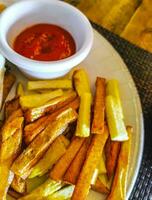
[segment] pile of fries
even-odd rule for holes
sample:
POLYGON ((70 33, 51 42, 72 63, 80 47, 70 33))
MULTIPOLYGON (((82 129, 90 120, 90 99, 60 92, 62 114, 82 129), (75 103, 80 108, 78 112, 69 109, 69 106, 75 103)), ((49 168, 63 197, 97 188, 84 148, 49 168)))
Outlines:
MULTIPOLYGON (((35 199, 40 200, 86 200, 90 189, 105 194, 107 200, 126 200, 126 195, 127 177, 131 144, 131 140, 132 128, 125 126, 118 85, 117 80, 106 80, 105 78, 97 77, 96 82, 96 89, 94 97, 91 92, 88 74, 84 69, 75 69, 66 78, 53 80, 35 81, 28 81, 26 90, 21 83, 18 84, 15 98, 5 103, 5 119, 2 123, 1 129, 0 156, 0 200, 6 200, 8 194, 16 199, 23 200, 31 200, 35 199), (32 186, 31 190, 28 189, 29 181, 32 186), (35 183, 39 178, 41 183, 35 183)), ((6 73, 4 80, 4 98, 6 98, 8 92, 15 80, 14 76, 6 73)))

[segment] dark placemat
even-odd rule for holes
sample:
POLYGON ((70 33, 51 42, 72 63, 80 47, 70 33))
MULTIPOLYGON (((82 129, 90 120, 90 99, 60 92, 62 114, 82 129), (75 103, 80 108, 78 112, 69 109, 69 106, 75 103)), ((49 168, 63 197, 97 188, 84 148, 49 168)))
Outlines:
POLYGON ((93 27, 109 41, 121 56, 126 64, 128 68, 131 73, 137 87, 140 97, 142 105, 143 113, 144 113, 145 133, 145 137, 144 150, 143 157, 139 173, 137 180, 130 197, 129 199, 132 200, 152 200, 152 54, 151 54, 144 50, 135 46, 127 41, 97 25, 93 23, 92 22, 93 27))

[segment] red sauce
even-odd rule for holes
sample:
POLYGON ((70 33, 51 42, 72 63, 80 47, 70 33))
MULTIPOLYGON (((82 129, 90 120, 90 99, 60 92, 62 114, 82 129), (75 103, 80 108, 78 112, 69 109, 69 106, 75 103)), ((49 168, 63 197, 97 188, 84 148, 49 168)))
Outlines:
POLYGON ((14 50, 18 53, 28 58, 36 60, 45 61, 54 61, 63 59, 68 57, 74 54, 76 50, 76 46, 74 40, 69 32, 58 26, 50 24, 38 24, 28 28, 19 34, 15 40, 14 45, 14 50))

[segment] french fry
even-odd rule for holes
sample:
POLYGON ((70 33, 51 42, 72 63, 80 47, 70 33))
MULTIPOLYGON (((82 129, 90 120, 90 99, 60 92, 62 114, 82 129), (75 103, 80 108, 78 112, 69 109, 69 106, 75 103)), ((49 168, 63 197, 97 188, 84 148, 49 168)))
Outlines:
POLYGON ((91 185, 91 189, 97 192, 105 194, 109 194, 110 192, 110 190, 101 182, 99 178, 95 181, 97 182, 93 185, 91 185))
POLYGON ((84 162, 88 148, 90 143, 90 139, 86 139, 80 149, 72 162, 66 172, 64 176, 63 181, 64 181, 68 183, 75 185, 79 176, 80 172, 84 162))
POLYGON ((120 150, 121 143, 116 141, 111 141, 110 137, 109 137, 105 146, 105 150, 106 162, 106 166, 108 178, 110 179, 114 174, 117 162, 117 160, 120 150))
POLYGON ((46 126, 54 120, 55 120, 58 115, 65 110, 69 108, 71 108, 75 110, 79 107, 79 98, 77 97, 76 99, 72 101, 68 104, 64 106, 65 107, 59 109, 51 114, 48 115, 41 118, 36 121, 25 126, 24 131, 24 139, 26 144, 28 144, 42 131, 43 131, 46 126))
POLYGON ((11 188, 15 190, 17 192, 23 194, 26 192, 26 184, 25 180, 24 180, 18 176, 16 175, 15 174, 13 180, 11 184, 11 188))
POLYGON ((28 90, 32 90, 47 89, 59 89, 57 88, 66 89, 72 89, 72 81, 68 79, 67 80, 65 79, 58 79, 56 80, 50 80, 34 81, 28 81, 28 82, 27 86, 28 90))
POLYGON ((17 97, 20 97, 25 95, 24 88, 22 84, 22 83, 19 82, 16 89, 16 93, 17 97))
POLYGON ((80 96, 85 92, 91 93, 90 85, 89 80, 89 78, 85 70, 83 69, 77 69, 79 70, 75 70, 73 74, 74 85, 79 96, 80 96))
POLYGON ((12 72, 6 71, 5 73, 4 80, 3 86, 4 84, 3 91, 3 102, 4 102, 12 87, 16 80, 16 76, 15 78, 14 74, 10 73, 12 72))
POLYGON ((5 119, 9 118, 7 117, 11 115, 11 113, 12 113, 18 109, 20 108, 19 99, 17 98, 15 98, 11 100, 6 102, 5 105, 5 119))
POLYGON ((112 183, 113 179, 113 176, 109 179, 107 175, 108 174, 98 174, 98 178, 103 185, 104 185, 110 192, 112 183))
POLYGON ((83 144, 85 139, 83 138, 74 137, 74 138, 68 148, 66 152, 59 160, 55 165, 51 171, 50 173, 50 177, 54 180, 62 180, 63 177, 66 171, 70 165, 72 161, 83 144))
POLYGON ((96 91, 94 103, 93 121, 92 124, 91 133, 98 134, 102 134, 104 130, 105 111, 105 105, 106 89, 105 81, 107 81, 103 78, 97 77, 96 82, 96 91))
POLYGON ((105 132, 101 135, 102 134, 94 134, 92 137, 91 143, 88 150, 86 157, 86 159, 83 166, 76 184, 71 200, 77 200, 78 196, 79 198, 79 200, 83 200, 86 199, 87 195, 88 195, 91 183, 94 173, 95 169, 96 169, 99 162, 100 157, 104 147, 106 141, 108 137, 108 130, 105 126, 104 131, 105 132))
POLYGON ((49 102, 42 106, 34 108, 32 108, 26 111, 24 117, 25 115, 25 119, 27 123, 32 122, 41 117, 45 115, 46 114, 48 114, 54 112, 56 110, 61 108, 62 107, 63 107, 69 103, 76 98, 76 93, 73 91, 65 93, 63 93, 65 94, 61 96, 51 100, 49 102))
POLYGON ((44 183, 30 193, 25 196, 18 199, 19 200, 24 200, 43 199, 43 198, 48 196, 52 194, 58 190, 65 185, 59 181, 57 182, 52 180, 48 178, 44 183))
POLYGON ((17 123, 14 122, 14 126, 18 126, 12 130, 11 129, 11 121, 7 122, 9 121, 7 120, 4 125, 4 128, 1 129, 2 138, 0 156, 0 180, 3 180, 1 181, 0 182, 0 196, 2 200, 5 200, 8 189, 13 179, 14 175, 10 170, 10 168, 13 162, 16 158, 20 150, 22 139, 22 133, 23 117, 18 117, 20 118, 14 119, 17 123), (8 130, 7 127, 7 126, 9 126, 8 130), (9 132, 10 130, 10 134, 9 136, 9 132))
POLYGON ((70 185, 65 187, 64 187, 51 195, 50 194, 47 198, 46 196, 46 200, 70 200, 73 192, 74 190, 74 185, 70 185))
POLYGON ((52 168, 52 167, 66 151, 66 147, 64 143, 63 142, 62 138, 64 138, 66 137, 62 135, 58 137, 51 145, 40 161, 35 165, 29 177, 29 178, 33 178, 37 176, 41 176, 45 174, 48 170, 52 168))
POLYGON ((69 123, 77 119, 77 114, 73 109, 69 108, 61 113, 54 122, 50 123, 29 145, 20 155, 15 161, 12 166, 11 168, 14 173, 24 179, 28 177, 31 169, 35 165, 45 152, 48 148, 51 143, 60 135, 61 135, 69 123))
POLYGON ((106 174, 107 172, 105 161, 105 151, 103 150, 100 160, 98 164, 98 173, 101 174, 106 174))
POLYGON ((63 95, 63 91, 60 89, 56 90, 50 92, 46 92, 42 94, 34 94, 22 96, 20 97, 19 101, 22 108, 24 110, 31 108, 33 108, 41 106, 45 104, 52 99, 54 99, 55 98, 63 95))
POLYGON ((113 141, 124 141, 128 140, 128 136, 124 122, 120 115, 120 112, 117 110, 119 110, 119 106, 115 100, 115 97, 109 95, 109 96, 106 97, 106 114, 109 130, 112 142, 113 141))
POLYGON ((80 103, 78 119, 77 124, 76 131, 75 135, 81 137, 89 137, 90 133, 90 122, 91 108, 91 104, 92 100, 91 93, 83 93, 80 98, 80 103))
POLYGON ((129 136, 129 140, 122 143, 121 146, 120 153, 118 158, 117 165, 115 173, 114 178, 112 185, 111 191, 108 197, 107 196, 107 200, 115 200, 120 199, 125 200, 126 198, 126 192, 127 182, 128 170, 130 154, 131 146, 132 129, 132 127, 127 127, 127 131, 129 136))

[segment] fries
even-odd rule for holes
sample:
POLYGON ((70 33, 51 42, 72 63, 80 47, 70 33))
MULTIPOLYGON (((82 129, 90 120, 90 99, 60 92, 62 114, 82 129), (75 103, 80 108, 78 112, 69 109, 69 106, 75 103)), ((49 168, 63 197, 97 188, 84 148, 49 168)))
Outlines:
POLYGON ((62 180, 63 177, 65 173, 72 161, 83 144, 84 142, 84 138, 82 138, 74 137, 74 138, 68 148, 66 152, 59 160, 53 168, 50 174, 50 177, 54 180, 62 180))
POLYGON ((95 134, 102 134, 104 130, 104 126, 105 112, 105 100, 106 94, 105 79, 98 77, 97 76, 96 83, 96 91, 94 105, 94 114, 93 119, 91 132, 95 134))
POLYGON ((89 78, 85 70, 83 69, 77 69, 79 70, 75 70, 73 75, 74 85, 79 96, 83 95, 84 92, 91 93, 90 87, 89 78))
POLYGON ((132 130, 133 132, 132 127, 127 127, 127 131, 129 136, 129 140, 122 143, 121 146, 120 153, 118 159, 116 171, 114 177, 114 179, 112 185, 111 191, 107 199, 108 200, 126 199, 126 195, 127 179, 128 169, 130 153, 131 144, 132 130))
POLYGON ((72 81, 68 79, 67 80, 65 79, 59 79, 55 80, 51 80, 35 81, 29 81, 27 86, 28 90, 32 90, 45 89, 56 89, 60 88, 65 89, 72 89, 72 81))
POLYGON ((91 93, 85 93, 81 95, 80 100, 80 105, 78 119, 76 130, 76 131, 75 135, 81 137, 88 137, 90 134, 90 122, 91 108, 91 104, 92 100, 91 93))
POLYGON ((109 194, 110 192, 110 190, 101 182, 99 178, 95 181, 97 182, 93 185, 91 185, 91 189, 97 192, 105 194, 109 194))
POLYGON ((106 174, 107 172, 106 166, 105 163, 105 154, 104 150, 103 150, 100 160, 98 164, 98 173, 101 174, 106 174))
POLYGON ((117 159, 119 154, 121 143, 116 141, 111 141, 110 137, 109 137, 105 146, 106 163, 107 174, 109 179, 112 177, 115 171, 116 163, 117 163, 117 159))
POLYGON ((70 165, 65 174, 63 180, 68 183, 75 185, 79 176, 80 172, 84 162, 88 148, 90 143, 90 139, 86 139, 80 149, 70 165))
POLYGON ((19 99, 17 98, 15 98, 11 100, 6 102, 5 105, 5 119, 9 118, 7 117, 9 116, 15 111, 20 108, 19 101, 19 99))
POLYGON ((53 113, 43 117, 32 123, 25 126, 24 131, 24 135, 25 143, 28 144, 42 131, 43 131, 46 126, 54 120, 55 120, 58 115, 65 110, 69 108, 71 108, 75 110, 79 107, 79 98, 77 98, 75 99, 68 104, 64 106, 65 107, 59 109, 53 113))
POLYGON ((26 111, 24 117, 25 115, 25 119, 27 123, 32 122, 41 117, 45 115, 46 114, 47 114, 51 113, 60 108, 63 107, 69 103, 76 98, 76 93, 74 91, 70 91, 70 92, 63 93, 65 94, 61 96, 51 100, 49 102, 42 106, 30 109, 26 111))
POLYGON ((71 200, 77 200, 77 197, 79 197, 79 200, 83 200, 87 197, 90 187, 93 175, 98 163, 101 156, 101 154, 103 150, 103 148, 108 137, 108 131, 106 127, 104 128, 104 132, 101 136, 101 134, 93 135, 91 143, 87 153, 86 159, 83 166, 76 184, 71 200))
POLYGON ((48 125, 30 144, 15 161, 12 166, 11 168, 13 172, 19 176, 24 179, 28 177, 29 175, 29 173, 32 168, 38 161, 42 156, 52 142, 60 135, 61 135, 69 123, 70 123, 75 120, 76 120, 77 116, 76 112, 72 109, 70 108, 60 114, 56 120, 48 125))
POLYGON ((52 194, 58 190, 63 186, 65 185, 59 181, 57 182, 50 179, 49 179, 47 180, 41 185, 37 188, 27 195, 18 199, 19 200, 24 200, 43 199, 43 198, 48 196, 52 194))
POLYGON ((63 95, 63 91, 60 89, 56 90, 50 92, 46 92, 42 94, 34 94, 23 96, 20 97, 20 104, 23 110, 25 110, 29 108, 32 108, 41 106, 48 102, 50 100, 60 96, 63 95))
POLYGON ((16 175, 15 175, 13 180, 11 184, 11 188, 13 189, 17 192, 23 194, 26 192, 26 184, 25 180, 24 180, 18 176, 16 175))
POLYGON ((35 165, 29 177, 29 178, 33 178, 37 176, 41 176, 45 174, 50 169, 51 169, 54 164, 58 161, 61 156, 65 154, 66 150, 66 148, 65 143, 64 143, 62 138, 64 138, 64 136, 62 135, 58 137, 51 145, 47 151, 44 155, 42 159, 35 165))
POLYGON ((22 83, 19 82, 16 89, 16 96, 19 97, 24 96, 24 92, 25 94, 24 89, 24 88, 22 84, 22 83))

